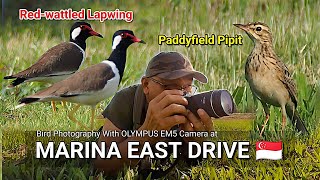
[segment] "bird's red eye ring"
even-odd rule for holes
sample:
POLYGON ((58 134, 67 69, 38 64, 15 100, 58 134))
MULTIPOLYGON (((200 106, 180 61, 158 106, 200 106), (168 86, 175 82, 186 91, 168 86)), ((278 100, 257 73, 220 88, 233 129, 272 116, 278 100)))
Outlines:
POLYGON ((84 25, 80 25, 80 29, 83 30, 85 29, 85 26, 84 25))
POLYGON ((121 36, 123 38, 127 38, 127 33, 122 33, 121 36))

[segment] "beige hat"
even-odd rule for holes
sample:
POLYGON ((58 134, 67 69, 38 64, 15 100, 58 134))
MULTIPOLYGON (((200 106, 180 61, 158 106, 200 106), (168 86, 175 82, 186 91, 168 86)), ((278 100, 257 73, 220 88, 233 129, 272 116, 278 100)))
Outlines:
POLYGON ((147 77, 151 77, 156 75, 161 78, 166 79, 176 79, 189 75, 193 75, 194 78, 203 83, 207 83, 207 77, 199 71, 195 71, 192 66, 192 65, 188 59, 179 53, 177 52, 160 52, 160 53, 153 57, 149 63, 146 70, 145 76, 147 77))

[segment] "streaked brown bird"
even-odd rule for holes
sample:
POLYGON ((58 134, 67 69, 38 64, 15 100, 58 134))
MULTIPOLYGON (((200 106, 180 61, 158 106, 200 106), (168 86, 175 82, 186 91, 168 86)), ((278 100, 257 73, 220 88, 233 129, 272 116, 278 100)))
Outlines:
POLYGON ((266 24, 259 22, 243 24, 233 24, 237 27, 246 32, 246 33, 254 43, 254 47, 246 62, 245 69, 245 77, 254 96, 260 100, 263 106, 266 117, 264 124, 260 133, 261 137, 263 133, 270 116, 269 106, 272 105, 277 107, 281 107, 282 117, 282 135, 286 122, 287 115, 298 131, 306 135, 308 132, 296 109, 297 105, 297 97, 296 86, 285 64, 279 59, 274 50, 272 44, 272 35, 269 28, 266 24))

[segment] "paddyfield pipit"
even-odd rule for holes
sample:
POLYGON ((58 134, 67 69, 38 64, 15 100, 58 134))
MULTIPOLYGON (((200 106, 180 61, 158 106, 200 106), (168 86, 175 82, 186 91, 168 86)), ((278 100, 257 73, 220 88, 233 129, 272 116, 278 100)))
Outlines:
POLYGON ((263 106, 266 117, 264 124, 260 133, 261 137, 270 116, 269 106, 271 105, 281 107, 282 117, 282 134, 286 123, 287 115, 299 132, 306 134, 307 130, 296 109, 297 105, 297 99, 296 86, 285 64, 279 59, 274 51, 272 44, 272 35, 268 26, 264 23, 256 22, 257 23, 239 24, 233 24, 237 27, 245 31, 250 38, 254 43, 254 47, 246 62, 245 69, 245 77, 254 96, 260 100, 263 106))

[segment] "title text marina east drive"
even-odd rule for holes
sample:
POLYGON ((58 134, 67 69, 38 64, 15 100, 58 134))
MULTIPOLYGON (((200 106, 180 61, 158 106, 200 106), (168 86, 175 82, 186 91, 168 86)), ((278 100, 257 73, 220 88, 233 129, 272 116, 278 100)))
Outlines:
POLYGON ((173 37, 171 37, 164 35, 159 35, 158 38, 158 44, 161 45, 164 43, 168 45, 183 45, 187 47, 191 45, 216 45, 214 44, 221 45, 226 45, 230 47, 230 46, 235 45, 242 45, 243 41, 242 42, 243 38, 241 35, 236 35, 232 37, 228 35, 217 35, 217 36, 213 34, 210 36, 206 33, 203 37, 196 35, 198 34, 194 34, 191 36, 187 36, 184 34, 181 35, 177 34, 173 37))

